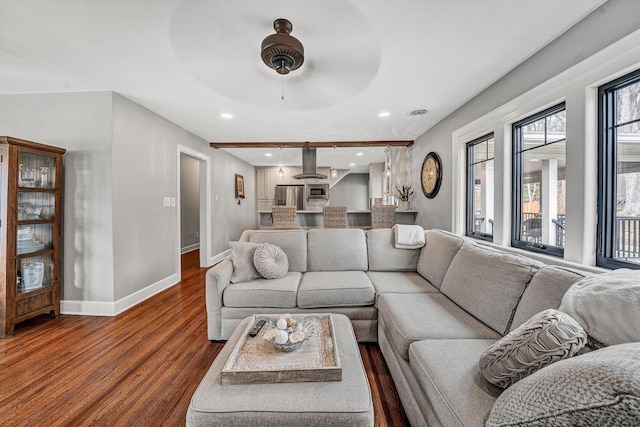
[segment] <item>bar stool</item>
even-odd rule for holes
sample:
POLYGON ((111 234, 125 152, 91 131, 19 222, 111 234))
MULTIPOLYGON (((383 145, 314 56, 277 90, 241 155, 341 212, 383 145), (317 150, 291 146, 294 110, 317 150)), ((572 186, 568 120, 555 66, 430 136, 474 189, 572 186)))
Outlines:
POLYGON ((394 226, 395 220, 395 215, 396 205, 375 205, 371 207, 371 228, 390 228, 394 226))
POLYGON ((289 205, 283 206, 277 205, 279 206, 272 206, 272 214, 274 229, 286 230, 287 229, 296 229, 295 223, 297 207, 293 205, 289 205))
POLYGON ((347 224, 347 210, 346 206, 323 206, 323 220, 324 228, 346 228, 347 224))

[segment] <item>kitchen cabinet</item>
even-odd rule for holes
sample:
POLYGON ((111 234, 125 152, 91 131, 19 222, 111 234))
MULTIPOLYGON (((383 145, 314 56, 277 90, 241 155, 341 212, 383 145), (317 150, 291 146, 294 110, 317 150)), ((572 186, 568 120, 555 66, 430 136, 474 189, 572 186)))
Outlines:
POLYGON ((276 171, 276 185, 303 185, 305 180, 299 180, 293 177, 303 172, 301 167, 282 167, 284 173, 281 178, 277 173, 281 168, 277 167, 273 169, 276 171))
POLYGON ((60 289, 62 245, 62 157, 66 150, 56 147, 10 137, 0 137, 0 262, 3 266, 0 270, 0 338, 12 336, 15 324, 48 312, 54 317, 60 314, 60 289))
POLYGON ((270 210, 272 205, 275 204, 275 189, 277 177, 277 169, 273 168, 258 168, 256 171, 257 204, 259 210, 270 210))
POLYGON ((257 171, 257 179, 256 183, 257 189, 257 200, 266 199, 275 199, 275 189, 276 183, 277 169, 271 168, 258 168, 257 171))

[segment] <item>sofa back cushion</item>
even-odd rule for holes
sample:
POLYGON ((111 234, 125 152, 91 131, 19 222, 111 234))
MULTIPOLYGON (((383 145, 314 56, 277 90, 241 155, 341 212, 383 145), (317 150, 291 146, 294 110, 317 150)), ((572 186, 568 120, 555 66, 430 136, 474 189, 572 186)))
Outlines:
POLYGON ((281 248, 286 254, 289 264, 288 271, 303 272, 307 272, 307 232, 303 230, 274 231, 268 230, 263 231, 252 231, 248 236, 248 241, 256 243, 271 243, 281 248))
POLYGON ((484 246, 474 244, 464 243, 451 263, 442 283, 441 292, 472 315, 502 335, 507 334, 517 305, 527 285, 536 271, 543 265, 526 257, 506 253, 484 246))
POLYGON ((591 276, 591 273, 583 272, 562 267, 554 266, 545 266, 536 272, 523 294, 517 308, 511 325, 509 330, 514 330, 530 318, 535 314, 547 309, 558 309, 565 293, 572 285, 586 276, 591 276))
POLYGON ((451 262, 464 242, 463 238, 441 230, 428 230, 426 233, 426 244, 421 250, 417 266, 417 272, 437 288, 440 289, 444 277, 451 262))
POLYGON ((348 270, 365 271, 368 269, 367 250, 366 238, 364 230, 355 228, 351 229, 312 229, 308 231, 308 271, 344 271, 348 270))
POLYGON ((416 271, 417 267, 418 259, 420 255, 420 249, 396 249, 394 246, 394 233, 392 228, 371 229, 366 233, 367 241, 368 262, 370 271, 416 271))

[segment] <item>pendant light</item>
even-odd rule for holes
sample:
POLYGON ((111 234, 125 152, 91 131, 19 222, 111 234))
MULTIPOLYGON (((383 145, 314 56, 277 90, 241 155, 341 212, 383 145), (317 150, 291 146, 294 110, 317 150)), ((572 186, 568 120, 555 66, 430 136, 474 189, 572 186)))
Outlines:
POLYGON ((278 178, 284 178, 284 171, 282 167, 283 166, 282 159, 282 146, 279 146, 280 154, 280 167, 278 171, 278 178))
POLYGON ((335 153, 336 145, 334 145, 332 146, 333 150, 333 166, 331 169, 330 174, 332 178, 337 178, 338 176, 338 170, 336 169, 335 162, 335 153))

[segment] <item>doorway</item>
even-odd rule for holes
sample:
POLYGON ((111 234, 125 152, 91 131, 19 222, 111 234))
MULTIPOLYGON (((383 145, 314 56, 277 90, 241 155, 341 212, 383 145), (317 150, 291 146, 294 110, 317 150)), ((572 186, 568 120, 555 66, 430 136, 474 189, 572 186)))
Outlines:
POLYGON ((211 265, 211 214, 210 191, 210 161, 209 157, 189 147, 178 145, 177 168, 177 230, 176 234, 177 244, 177 256, 178 272, 181 277, 181 258, 183 254, 198 250, 198 255, 200 267, 207 267, 211 265))

